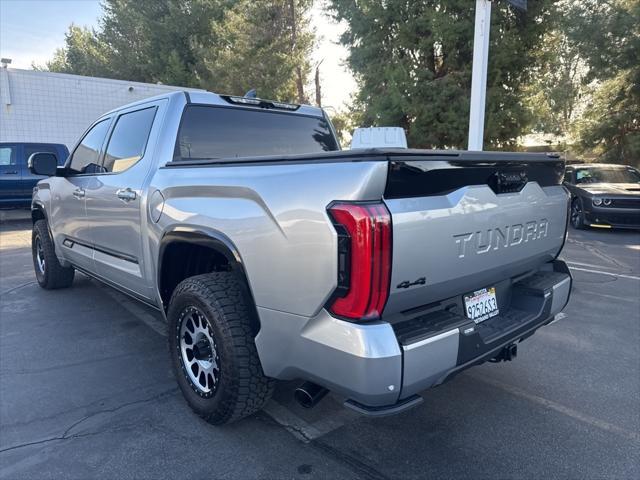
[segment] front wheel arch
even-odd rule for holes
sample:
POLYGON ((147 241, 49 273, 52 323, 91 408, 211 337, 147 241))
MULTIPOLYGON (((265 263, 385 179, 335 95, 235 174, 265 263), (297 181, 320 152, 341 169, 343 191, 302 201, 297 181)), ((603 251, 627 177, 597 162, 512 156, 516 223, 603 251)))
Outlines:
POLYGON ((31 214, 32 224, 34 224, 39 220, 44 220, 48 222, 46 212, 44 208, 41 204, 37 203, 32 206, 31 210, 31 214))
POLYGON ((69 287, 73 283, 74 275, 74 267, 62 265, 59 261, 55 253, 55 248, 46 219, 39 219, 34 224, 32 232, 32 254, 37 283, 44 289, 56 289, 69 287))
POLYGON ((572 226, 576 229, 582 229, 586 228, 584 216, 584 202, 582 197, 576 196, 571 200, 570 218, 570 222, 572 226), (576 220, 576 213, 574 209, 574 205, 579 205, 579 216, 576 220))

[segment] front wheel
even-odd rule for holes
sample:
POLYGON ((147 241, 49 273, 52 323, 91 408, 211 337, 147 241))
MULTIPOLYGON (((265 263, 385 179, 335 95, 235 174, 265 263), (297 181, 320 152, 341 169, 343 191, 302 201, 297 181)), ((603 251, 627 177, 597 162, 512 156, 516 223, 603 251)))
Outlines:
POLYGON ((186 279, 177 286, 172 296, 168 312, 169 330, 169 346, 172 366, 179 386, 191 408, 210 423, 219 425, 236 421, 261 409, 271 397, 275 381, 264 375, 255 345, 251 319, 253 312, 246 289, 233 273, 220 272, 196 276, 186 279))
POLYGON ((584 217, 584 213, 582 208, 582 204, 579 198, 575 198, 572 202, 571 207, 571 214, 570 219, 572 226, 576 229, 585 229, 586 227, 584 217))
POLYGON ((38 283, 43 289, 55 289, 68 287, 72 284, 74 277, 74 267, 63 267, 55 254, 54 245, 50 235, 46 220, 42 219, 35 222, 32 232, 32 253, 35 272, 38 283))

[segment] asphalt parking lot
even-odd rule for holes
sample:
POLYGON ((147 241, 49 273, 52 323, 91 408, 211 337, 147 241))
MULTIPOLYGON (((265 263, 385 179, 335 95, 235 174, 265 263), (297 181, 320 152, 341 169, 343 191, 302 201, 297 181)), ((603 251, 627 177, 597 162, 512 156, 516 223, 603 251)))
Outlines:
POLYGON ((79 274, 72 289, 44 292, 35 284, 30 249, 30 221, 15 218, 0 225, 0 478, 350 478, 390 479, 405 478, 640 478, 640 234, 621 231, 571 231, 563 256, 574 272, 574 291, 564 319, 541 330, 520 346, 516 362, 488 364, 466 371, 447 384, 426 392, 423 405, 395 417, 367 419, 345 409, 330 395, 315 410, 305 411, 292 402, 293 384, 282 384, 267 410, 234 425, 218 428, 208 425, 192 414, 177 388, 170 372, 163 322, 156 313, 79 274))

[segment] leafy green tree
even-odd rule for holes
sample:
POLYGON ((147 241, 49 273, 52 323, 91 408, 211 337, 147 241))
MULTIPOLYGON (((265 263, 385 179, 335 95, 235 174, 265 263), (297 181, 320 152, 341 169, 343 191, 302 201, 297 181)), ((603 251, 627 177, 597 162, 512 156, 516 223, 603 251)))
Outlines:
POLYGON ((71 73, 89 76, 99 76, 101 77, 113 75, 112 71, 107 60, 108 52, 104 45, 98 39, 95 31, 72 24, 65 35, 65 48, 60 48, 55 51, 53 58, 47 65, 47 69, 53 71, 63 73, 71 73))
POLYGON ((50 70, 89 75, 108 76, 114 78, 156 83, 157 82, 195 87, 200 84, 196 51, 202 44, 215 41, 211 34, 211 25, 220 19, 231 0, 104 0, 103 13, 98 31, 80 30, 72 26, 67 35, 64 49, 59 50, 52 61, 47 66, 50 70))
POLYGON ((259 1, 239 0, 104 0, 102 17, 96 31, 71 25, 65 39, 65 47, 58 50, 46 67, 52 71, 154 83, 160 83, 202 88, 223 93, 243 94, 251 88, 256 88, 260 96, 302 102, 307 100, 304 90, 309 74, 309 58, 314 42, 314 34, 309 24, 309 11, 313 0, 263 0, 259 1))
POLYGON ((573 4, 569 12, 568 35, 589 67, 585 80, 598 82, 597 92, 589 99, 582 118, 577 121, 576 129, 582 151, 590 151, 598 155, 601 161, 626 163, 638 165, 640 161, 640 0, 584 0, 573 4))
POLYGON ((310 70, 309 58, 314 42, 314 34, 309 24, 309 12, 312 0, 265 0, 257 2, 252 0, 239 0, 234 7, 226 11, 221 21, 213 26, 213 36, 217 41, 203 47, 199 53, 206 75, 203 82, 213 90, 240 95, 255 87, 260 97, 307 103, 308 99, 304 90, 310 70))
MULTIPOLYGON (((461 0, 408 2, 404 0, 360 0, 329 0, 329 10, 336 19, 346 21, 347 29, 340 41, 350 49, 348 63, 359 85, 355 108, 361 110, 365 125, 392 125, 405 127, 410 146, 432 148, 454 147, 465 148, 467 140, 475 9, 475 1, 461 0)), ((494 2, 491 29, 485 131, 485 143, 494 147, 513 146, 532 120, 522 97, 537 58, 536 53, 546 32, 552 27, 555 8, 553 0, 531 0, 527 12, 516 11, 505 2, 494 2)))
POLYGON ((576 129, 580 147, 583 152, 592 152, 598 156, 598 161, 609 163, 622 163, 640 166, 640 99, 637 90, 639 85, 633 81, 634 72, 628 69, 621 72, 610 79, 603 81, 589 102, 582 117, 576 123, 576 129))
POLYGON ((566 138, 570 135, 576 120, 580 115, 582 103, 590 91, 589 85, 585 85, 584 79, 588 70, 585 63, 574 45, 563 30, 562 23, 557 29, 547 33, 542 44, 542 48, 537 52, 538 57, 532 75, 532 82, 525 87, 523 98, 532 111, 533 119, 533 129, 539 132, 550 133, 566 138))
POLYGON ((329 116, 336 132, 342 148, 348 148, 350 143, 352 134, 354 130, 360 124, 355 124, 354 119, 349 111, 345 111, 341 110, 337 111, 330 109, 329 116))
POLYGON ((224 1, 179 0, 146 1, 134 0, 108 0, 103 4, 104 14, 101 23, 100 39, 107 44, 111 53, 109 61, 119 77, 148 82, 154 82, 190 86, 198 86, 197 59, 192 46, 206 40, 210 33, 210 25, 221 18, 224 1))

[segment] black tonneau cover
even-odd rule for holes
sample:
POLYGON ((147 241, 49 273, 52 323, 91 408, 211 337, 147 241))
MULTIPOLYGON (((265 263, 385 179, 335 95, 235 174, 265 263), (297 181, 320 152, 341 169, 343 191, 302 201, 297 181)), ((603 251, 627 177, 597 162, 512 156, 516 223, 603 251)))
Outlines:
POLYGON ((250 165, 262 166, 300 163, 304 164, 317 163, 389 161, 389 171, 385 193, 385 198, 395 198, 442 195, 468 185, 488 185, 497 193, 518 192, 527 182, 536 181, 541 187, 562 184, 564 173, 564 162, 558 154, 550 153, 496 152, 491 151, 477 152, 453 150, 387 149, 374 148, 336 151, 323 153, 289 155, 189 160, 175 160, 166 164, 165 168, 187 168, 250 165))
POLYGON ((461 162, 496 162, 500 163, 509 162, 545 162, 554 163, 559 161, 559 154, 553 153, 492 152, 475 152, 459 150, 396 149, 392 148, 373 148, 369 149, 340 150, 321 153, 240 157, 189 160, 174 160, 167 163, 165 167, 191 167, 236 164, 242 163, 263 164, 291 162, 295 163, 302 162, 368 161, 414 161, 422 159, 430 161, 442 160, 447 161, 455 160, 461 162))

